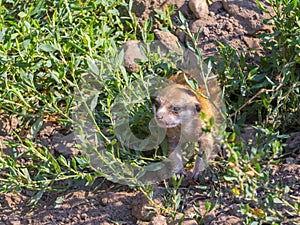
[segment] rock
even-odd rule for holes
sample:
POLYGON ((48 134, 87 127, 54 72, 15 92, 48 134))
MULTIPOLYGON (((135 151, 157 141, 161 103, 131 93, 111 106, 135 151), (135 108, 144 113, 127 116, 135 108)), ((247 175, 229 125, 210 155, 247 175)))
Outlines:
POLYGON ((6 224, 11 225, 21 225, 21 223, 20 218, 14 217, 9 217, 6 224))
POLYGON ((213 14, 217 14, 221 12, 223 8, 222 2, 218 1, 216 1, 212 3, 209 8, 209 11, 215 13, 213 14))
POLYGON ((159 21, 155 18, 155 14, 154 9, 159 10, 165 12, 170 5, 174 5, 174 9, 177 10, 184 8, 185 8, 186 2, 185 4, 185 0, 159 0, 153 1, 137 0, 133 0, 132 8, 131 12, 135 14, 137 16, 139 24, 143 24, 147 19, 152 18, 153 20, 153 27, 158 29, 159 25, 159 21))
POLYGON ((209 28, 205 27, 204 26, 203 31, 204 36, 209 37, 210 33, 210 32, 209 28))
POLYGON ((175 52, 179 53, 180 54, 181 49, 179 47, 179 41, 177 37, 171 33, 166 31, 163 31, 156 29, 155 28, 154 32, 159 41, 169 50, 175 52))
POLYGON ((210 225, 220 225, 218 224, 227 225, 241 225, 243 224, 243 220, 244 219, 233 216, 227 215, 222 213, 222 214, 219 215, 215 220, 210 223, 210 225))
MULTIPOLYGON (((133 197, 132 202, 131 200, 132 215, 139 220, 146 221, 150 221, 159 215, 159 209, 154 207, 149 201, 144 194, 140 193, 137 194, 137 195, 133 197)), ((156 187, 154 191, 153 196, 152 198, 155 203, 156 204, 161 206, 163 205, 163 201, 162 196, 166 195, 166 191, 165 189, 160 187, 156 187)))
POLYGON ((169 4, 168 2, 169 5, 172 4, 175 6, 175 10, 180 9, 183 7, 184 7, 186 1, 184 0, 169 0, 169 4))
POLYGON ((186 219, 180 224, 185 225, 198 225, 197 221, 193 219, 186 219))
POLYGON ((246 36, 244 36, 243 39, 246 44, 249 48, 255 49, 259 49, 260 47, 259 40, 256 38, 250 38, 246 36))
MULTIPOLYGON (((272 28, 263 24, 262 20, 271 17, 261 11, 257 5, 255 0, 242 1, 238 0, 222 0, 222 4, 227 13, 235 18, 239 20, 239 22, 247 32, 247 34, 254 36, 258 31, 263 30, 267 30, 271 29, 272 31, 272 28)), ((265 6, 265 3, 261 2, 262 5, 265 6)))
POLYGON ((162 216, 163 215, 159 215, 157 216, 152 218, 152 219, 149 224, 150 225, 167 225, 167 221, 166 217, 162 216))
POLYGON ((193 13, 196 18, 200 18, 205 17, 209 14, 209 11, 208 6, 206 0, 190 0, 189 3, 189 7, 190 9, 193 13))
POLYGON ((131 206, 132 208, 132 215, 139 220, 148 221, 152 220, 157 214, 157 209, 151 205, 151 204, 148 200, 143 194, 140 193, 135 196, 134 201, 133 201, 131 206))
POLYGON ((132 41, 127 41, 124 46, 124 65, 127 71, 129 72, 133 72, 137 73, 139 70, 139 66, 135 59, 139 59, 140 60, 147 59, 142 55, 140 47, 141 42, 139 41, 134 41, 130 40, 132 41))
POLYGON ((186 39, 186 35, 183 31, 183 30, 180 29, 176 29, 176 35, 178 39, 181 43, 184 43, 186 39))
POLYGON ((201 20, 203 19, 199 19, 194 21, 193 21, 190 26, 190 28, 191 32, 195 34, 199 32, 197 31, 203 32, 203 29, 206 28, 206 25, 205 21, 201 20))
MULTIPOLYGON (((294 151, 297 149, 299 149, 300 144, 300 132, 293 132, 295 133, 291 133, 289 138, 288 138, 286 142, 287 143, 287 147, 286 145, 285 150, 287 152, 296 153, 298 153, 294 151)), ((300 152, 299 150, 297 151, 300 152)))
MULTIPOLYGON (((218 24, 215 18, 215 17, 208 16, 205 18, 203 18, 192 21, 189 23, 189 27, 191 31, 193 34, 197 34, 199 30, 201 32, 202 32, 204 36, 209 36, 210 41, 211 40, 214 39, 214 38, 210 36, 211 31, 215 30, 214 27, 218 26, 218 24)), ((199 43, 200 45, 203 41, 200 34, 199 43)))
POLYGON ((296 159, 292 157, 288 157, 284 159, 285 163, 291 165, 292 165, 296 163, 296 159))
POLYGON ((229 22, 225 24, 225 27, 226 31, 231 32, 234 30, 233 25, 233 24, 229 22))

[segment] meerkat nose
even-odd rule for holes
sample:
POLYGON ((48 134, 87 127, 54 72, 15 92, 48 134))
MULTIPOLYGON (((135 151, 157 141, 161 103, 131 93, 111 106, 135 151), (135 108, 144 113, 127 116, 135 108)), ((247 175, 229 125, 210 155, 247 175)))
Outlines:
POLYGON ((156 118, 160 120, 163 119, 163 115, 160 115, 158 114, 157 113, 156 118))

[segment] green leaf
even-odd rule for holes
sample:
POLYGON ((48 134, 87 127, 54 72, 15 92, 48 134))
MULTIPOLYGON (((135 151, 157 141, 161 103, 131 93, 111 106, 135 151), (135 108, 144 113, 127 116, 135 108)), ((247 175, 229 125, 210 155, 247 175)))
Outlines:
POLYGON ((68 167, 69 167, 69 164, 66 159, 63 155, 60 155, 57 160, 59 161, 57 162, 60 162, 63 166, 68 167))
POLYGON ((210 210, 211 204, 210 202, 205 202, 205 208, 207 212, 210 210))
POLYGON ((225 175, 224 177, 223 177, 225 181, 234 181, 238 179, 235 177, 225 175))
POLYGON ((28 182, 32 181, 31 180, 31 178, 29 172, 27 168, 22 168, 20 169, 22 173, 28 182))
POLYGON ((61 173, 61 169, 58 163, 58 162, 48 150, 49 149, 46 149, 47 153, 47 159, 50 159, 51 161, 52 166, 53 166, 55 171, 57 174, 61 173))
POLYGON ((276 197, 273 199, 274 203, 281 204, 283 203, 281 199, 280 201, 280 199, 276 197))
POLYGON ((260 9, 265 13, 269 13, 269 11, 265 9, 259 0, 256 0, 256 4, 258 5, 259 9, 260 9))
POLYGON ((37 48, 40 50, 46 52, 53 52, 59 50, 55 45, 49 44, 42 44, 37 48))
POLYGON ((72 166, 76 172, 78 169, 77 168, 76 159, 74 158, 73 157, 71 163, 72 161, 72 166))
POLYGON ((100 72, 98 67, 95 62, 95 60, 91 58, 87 58, 87 61, 89 69, 96 75, 100 75, 100 72))
POLYGON ((19 12, 18 15, 21 19, 27 16, 27 14, 23 12, 19 12))
POLYGON ((43 117, 39 117, 41 118, 38 118, 32 126, 30 130, 31 137, 34 138, 36 135, 40 130, 43 124, 43 117))
POLYGON ((90 105, 90 109, 93 111, 96 107, 98 102, 98 93, 96 94, 95 95, 91 101, 90 105))
POLYGON ((39 191, 31 198, 27 204, 30 206, 37 204, 37 203, 41 198, 45 192, 46 190, 45 186, 44 188, 43 188, 39 191))

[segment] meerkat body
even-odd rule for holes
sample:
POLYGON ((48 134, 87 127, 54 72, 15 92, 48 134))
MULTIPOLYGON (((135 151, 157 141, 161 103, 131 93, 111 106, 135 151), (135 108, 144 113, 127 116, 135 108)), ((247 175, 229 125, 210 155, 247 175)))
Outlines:
MULTIPOLYGON (((197 156, 193 174, 193 179, 198 180, 206 165, 206 160, 209 160, 215 148, 215 139, 212 134, 212 132, 206 132, 205 130, 207 123, 200 118, 200 112, 205 113, 205 118, 209 119, 212 117, 219 118, 219 116, 214 109, 214 105, 200 93, 193 90, 187 85, 183 84, 173 83, 161 90, 155 100, 153 105, 154 111, 154 116, 158 126, 168 129, 166 134, 168 142, 169 159, 173 161, 177 168, 183 168, 183 163, 181 151, 184 144, 188 142, 198 142, 200 150, 205 153, 206 158, 205 160, 197 156)), ((184 79, 173 78, 169 79, 176 82, 184 83, 184 79)))

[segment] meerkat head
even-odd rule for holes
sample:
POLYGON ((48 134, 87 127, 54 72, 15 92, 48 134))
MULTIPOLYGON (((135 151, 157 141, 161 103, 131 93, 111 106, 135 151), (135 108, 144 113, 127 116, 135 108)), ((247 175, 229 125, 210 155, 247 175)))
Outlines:
POLYGON ((171 84, 160 91, 158 95, 153 102, 153 106, 155 119, 157 123, 160 127, 167 128, 171 128, 183 125, 188 122, 198 117, 200 110, 201 112, 201 107, 200 103, 197 98, 196 94, 190 89, 184 85, 176 84, 171 84))

